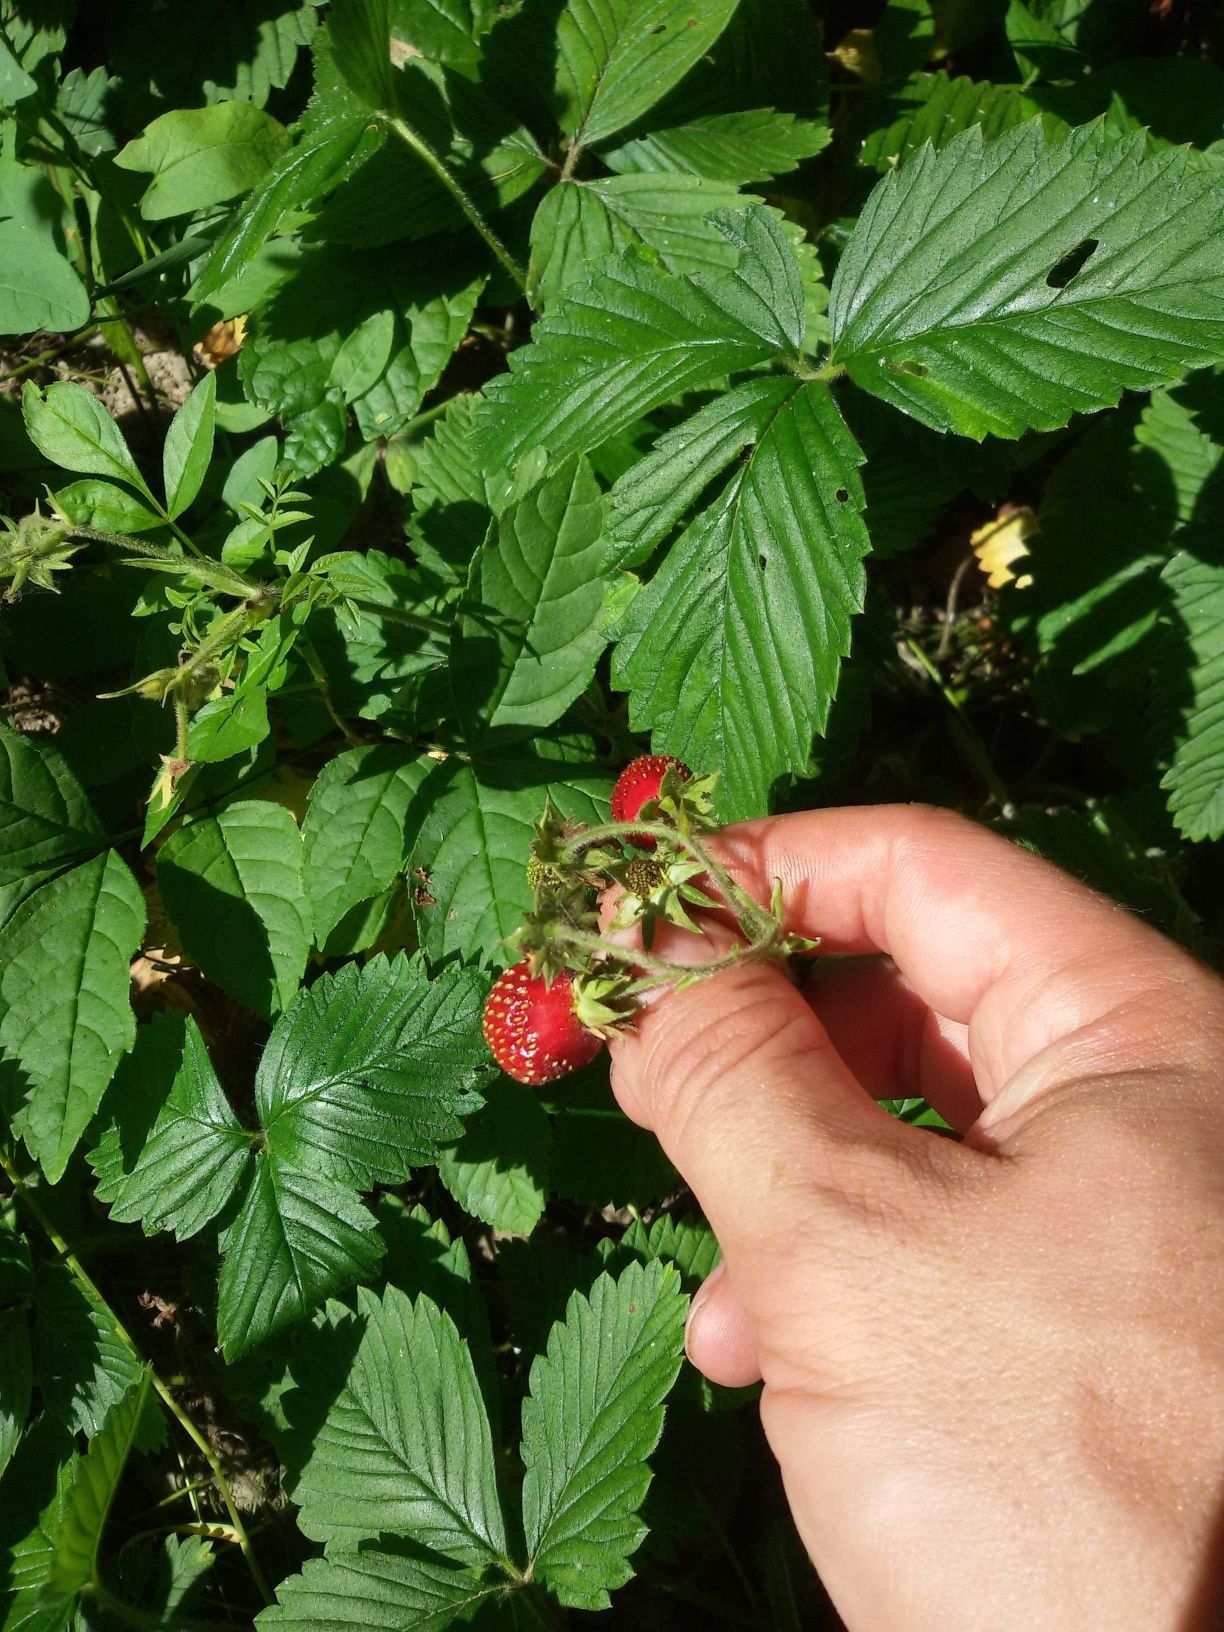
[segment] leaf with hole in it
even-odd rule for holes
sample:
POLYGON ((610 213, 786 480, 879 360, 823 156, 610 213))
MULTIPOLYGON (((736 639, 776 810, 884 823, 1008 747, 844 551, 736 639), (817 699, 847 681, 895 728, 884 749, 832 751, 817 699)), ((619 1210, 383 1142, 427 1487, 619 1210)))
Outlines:
POLYGON ((151 176, 140 202, 140 211, 145 220, 158 221, 184 215, 239 196, 263 180, 289 145, 289 136, 279 121, 247 102, 230 101, 203 108, 179 108, 155 118, 137 139, 127 143, 113 159, 117 167, 151 176))
POLYGON ((825 385, 752 381, 737 394, 745 421, 737 428, 722 398, 675 432, 629 473, 626 482, 662 488, 664 471, 683 478, 685 499, 751 440, 751 451, 713 501, 696 515, 647 586, 636 595, 618 625, 612 682, 630 693, 630 717, 635 729, 651 729, 654 748, 723 774, 715 797, 725 820, 764 813, 775 778, 807 767, 813 732, 825 729, 853 619, 862 606, 869 541, 862 518, 861 453, 825 385), (692 438, 696 452, 687 458, 686 438, 696 424, 718 434, 692 438))
POLYGON ((658 102, 710 48, 728 24, 738 0, 706 0, 697 8, 688 0, 570 0, 557 23, 557 87, 561 127, 575 147, 591 145, 626 127, 658 102))
POLYGON ((302 827, 305 854, 305 888, 312 907, 315 942, 321 947, 337 924, 358 904, 374 899, 403 873, 415 833, 407 830, 408 814, 423 781, 436 762, 393 742, 347 750, 328 761, 312 786, 302 827))
POLYGON ((42 391, 31 381, 26 381, 22 395, 22 409, 27 431, 36 448, 52 463, 72 471, 108 477, 130 485, 151 503, 155 502, 115 422, 105 410, 97 396, 73 381, 60 381, 42 391))
POLYGON ((168 1229, 181 1240, 194 1235, 218 1214, 233 1195, 250 1160, 251 1141, 226 1100, 195 1019, 156 1015, 149 1026, 141 1028, 135 1048, 123 1063, 105 1105, 112 1117, 89 1160, 97 1178, 96 1198, 109 1205, 111 1218, 118 1222, 140 1222, 146 1234, 168 1229))
POLYGON ((310 911, 303 884, 302 839, 291 814, 281 805, 263 801, 238 801, 216 816, 200 818, 172 832, 158 854, 157 873, 164 904, 190 959, 229 994, 267 1018, 284 1008, 297 990, 311 946, 310 911))
POLYGON ((1224 200, 1211 173, 1191 168, 1180 151, 1148 157, 1142 137, 1117 139, 1091 125, 1051 142, 1033 120, 989 142, 974 127, 940 151, 926 148, 874 190, 838 266, 831 297, 832 361, 845 367, 857 383, 934 428, 982 438, 1064 426, 1073 414, 1116 404, 1125 390, 1151 388, 1218 357, 1224 345, 1224 200))
POLYGON ((239 1213, 221 1239, 223 1258, 218 1290, 217 1327, 221 1349, 229 1362, 311 1311, 331 1294, 356 1281, 368 1281, 375 1273, 384 1248, 373 1216, 347 1188, 313 1171, 305 1173, 270 1154, 257 1159, 239 1213))
POLYGON ((0 931, 0 1046, 6 1058, 7 1096, 16 1109, 11 1123, 52 1184, 62 1176, 72 1152, 94 1114, 119 1061, 135 1039, 135 1021, 129 997, 129 963, 145 927, 145 902, 129 870, 114 852, 107 852, 44 884, 22 904, 0 931))
POLYGON ((479 1103, 471 1092, 488 1066, 480 1019, 488 982, 473 971, 450 965, 431 979, 421 956, 378 957, 362 967, 353 963, 322 977, 300 994, 275 1027, 259 1064, 255 1096, 269 1159, 363 1189, 407 1180, 413 1167, 435 1160, 439 1147, 458 1136, 464 1116, 479 1103))
POLYGON ((696 119, 691 123, 634 138, 600 157, 617 174, 669 172, 740 184, 764 181, 793 170, 804 160, 824 150, 833 135, 827 125, 772 108, 759 108, 696 119))
POLYGON ((42 870, 63 864, 98 846, 103 831, 83 787, 53 744, 33 739, 0 724, 0 885, 15 884, 42 870))
POLYGON ((491 381, 477 426, 478 447, 486 469, 512 470, 524 453, 543 446, 555 457, 595 448, 662 402, 736 371, 800 350, 805 332, 804 293, 795 254, 780 222, 761 205, 715 215, 715 226, 740 251, 734 273, 692 278, 669 276, 645 251, 632 248, 584 283, 573 285, 535 329, 532 343, 510 354, 510 372, 491 381))
POLYGON ((609 1593, 632 1577, 630 1560, 647 1533, 639 1513, 652 1477, 646 1460, 658 1442, 663 1422, 663 1402, 680 1369, 687 1304, 676 1271, 658 1263, 629 1265, 616 1280, 602 1275, 587 1297, 577 1292, 570 1299, 564 1322, 552 1329, 546 1352, 532 1363, 529 1396, 523 1403, 523 1521, 530 1568, 566 1607, 594 1610, 609 1607, 609 1593))
POLYGON ((308 1560, 299 1575, 290 1576, 277 1587, 277 1604, 256 1617, 257 1632, 337 1632, 343 1628, 359 1628, 364 1632, 442 1632, 458 1617, 473 1613, 481 1603, 504 1590, 497 1580, 487 1581, 483 1572, 365 1546, 358 1552, 330 1551, 325 1558, 308 1560))
POLYGON ((212 457, 215 425, 216 374, 209 371, 195 387, 175 415, 166 436, 163 453, 163 466, 167 513, 172 519, 183 513, 198 495, 212 457))
POLYGON ((607 639, 601 628, 603 585, 602 495, 587 459, 576 456, 559 464, 500 517, 474 561, 466 595, 458 610, 450 656, 453 694, 469 748, 477 750, 493 731, 552 724, 589 684, 607 639))
POLYGON ((438 1154, 438 1176, 465 1211, 501 1232, 528 1235, 542 1216, 548 1198, 552 1143, 551 1124, 534 1093, 506 1077, 490 1087, 485 1106, 469 1119, 460 1141, 438 1154))
POLYGON ((451 1319, 424 1295, 413 1302, 391 1287, 380 1300, 364 1290, 358 1296, 367 1324, 345 1387, 316 1435, 313 1451, 294 1492, 303 1533, 341 1549, 385 1533, 394 1533, 458 1563, 482 1568, 504 1557, 507 1543, 498 1494, 489 1424, 469 1353, 451 1319))

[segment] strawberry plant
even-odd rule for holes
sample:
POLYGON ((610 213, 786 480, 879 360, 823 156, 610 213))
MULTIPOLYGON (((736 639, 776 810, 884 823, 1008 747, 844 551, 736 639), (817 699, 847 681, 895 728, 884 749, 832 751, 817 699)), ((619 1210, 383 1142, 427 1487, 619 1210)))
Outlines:
POLYGON ((737 898, 703 842, 722 823, 820 803, 922 798, 961 807, 1048 854, 1215 958, 1224 809, 1224 32, 1213 7, 1128 0, 208 0, 201 6, 0 0, 0 651, 6 700, 0 747, 0 1569, 5 1629, 582 1626, 820 1626, 822 1593, 794 1539, 751 1398, 704 1384, 682 1361, 685 1306, 719 1251, 674 1170, 611 1100, 603 1042, 650 987, 702 974, 657 967, 651 934, 729 900, 744 934, 731 956, 787 956, 776 905, 737 898), (621 892, 612 935, 597 916, 606 884, 621 892))

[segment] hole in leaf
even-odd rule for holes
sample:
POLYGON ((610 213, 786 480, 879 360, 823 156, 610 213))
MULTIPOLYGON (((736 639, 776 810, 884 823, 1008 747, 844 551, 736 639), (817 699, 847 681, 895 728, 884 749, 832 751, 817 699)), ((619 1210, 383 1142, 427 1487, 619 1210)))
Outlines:
POLYGON ((649 32, 652 37, 663 34, 666 30, 666 24, 660 24, 650 30, 649 32))
POLYGON ((767 564, 767 557, 764 553, 758 555, 758 564, 759 568, 762 572, 766 570, 767 564))
POLYGON ((1082 269, 1098 247, 1100 241, 1092 237, 1084 240, 1056 263, 1047 276, 1046 282, 1049 287, 1059 289, 1065 288, 1082 269))
POLYGON ((843 503, 848 502, 849 496, 849 491, 844 487, 837 487, 835 494, 836 502, 843 503))
POLYGON ((906 359, 900 365, 900 371, 918 378, 926 378, 930 370, 923 364, 912 359, 906 359))

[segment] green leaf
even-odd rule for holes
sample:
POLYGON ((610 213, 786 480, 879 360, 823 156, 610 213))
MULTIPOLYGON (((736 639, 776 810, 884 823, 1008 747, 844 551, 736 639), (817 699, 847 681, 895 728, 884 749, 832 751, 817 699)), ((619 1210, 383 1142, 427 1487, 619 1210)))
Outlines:
POLYGON ((1087 70, 1088 64, 1085 58, 1059 29, 1020 0, 1010 0, 1005 19, 1006 34, 1022 76, 1027 80, 1036 79, 1052 82, 1076 78, 1087 70))
POLYGON ((391 110, 395 104, 395 72, 391 56, 391 25, 389 0, 343 0, 335 7, 329 20, 329 33, 336 68, 352 92, 369 111, 391 110))
POLYGON ((303 1172, 271 1155, 263 1155, 257 1161, 239 1213, 222 1238, 223 1260, 218 1290, 217 1322, 219 1342, 227 1360, 233 1360, 267 1337, 296 1321, 343 1286, 374 1277, 383 1249, 373 1216, 347 1188, 312 1172, 303 1172))
POLYGON ((135 1020, 129 1000, 129 963, 145 928, 145 902, 131 873, 114 852, 107 852, 44 884, 17 910, 0 931, 0 1047, 15 1078, 10 1087, 10 1098, 24 1097, 11 1122, 50 1182, 56 1183, 99 1104, 119 1060, 135 1040, 135 1020))
POLYGON ((465 599, 459 610, 451 652, 452 688, 468 745, 474 749, 497 728, 543 726, 556 721, 589 684, 607 639, 600 626, 603 598, 602 496, 588 461, 579 457, 564 461, 501 516, 475 561, 465 599))
POLYGON ((595 1610, 609 1607, 609 1593, 632 1578, 630 1560, 647 1533, 638 1513, 652 1477, 646 1462, 662 1432, 664 1399, 681 1368, 686 1301, 675 1270, 654 1263, 629 1265, 616 1280, 602 1275, 588 1297, 576 1292, 570 1299, 564 1324, 552 1329, 546 1353, 532 1364, 529 1396, 523 1406, 523 1520, 531 1569, 567 1607, 595 1610))
POLYGON ((347 1546, 389 1531, 460 1563, 479 1567, 500 1561, 507 1545, 498 1495, 489 1425, 469 1353, 449 1316, 423 1295, 413 1303, 391 1287, 380 1301, 363 1290, 358 1297, 367 1325, 346 1385, 321 1428, 293 1496, 300 1506, 299 1526, 308 1537, 347 1546))
POLYGON ((89 322, 90 298, 74 267, 52 244, 8 221, 0 225, 0 335, 15 336, 39 330, 70 332, 89 322))
POLYGON ((653 1220, 648 1229, 639 1219, 633 1222, 622 1237, 622 1245, 648 1261, 659 1259, 672 1265, 680 1275, 682 1287, 686 1293, 692 1294, 715 1268, 721 1257, 719 1245, 709 1225, 695 1217, 675 1218, 667 1213, 653 1220))
POLYGON ((571 766, 539 758, 522 748, 502 759, 482 759, 469 764, 441 767, 436 788, 426 784, 429 803, 410 863, 421 887, 415 892, 415 912, 422 948, 436 962, 452 956, 510 961, 505 941, 520 925, 532 902, 524 864, 535 825, 548 799, 564 815, 587 823, 606 818, 607 778, 590 764, 571 766))
POLYGON ((1180 151, 1148 157, 1141 138, 1112 139, 1095 125, 1050 142, 1033 120, 988 143, 975 126, 940 152, 926 148, 874 190, 838 266, 831 297, 832 356, 864 387, 931 426, 976 437, 1061 427, 1076 412, 1110 406, 1128 389, 1148 389, 1218 356, 1224 343, 1220 296, 1224 291, 1224 202, 1210 173, 1192 169, 1180 151))
POLYGON ((1224 425, 1213 435, 1203 424, 1202 409, 1224 408, 1224 376, 1215 372, 1194 377, 1176 388, 1154 392, 1141 413, 1130 461, 1134 480, 1155 508, 1181 524, 1191 520, 1206 486, 1224 461, 1224 425))
POLYGON ((1190 840, 1217 839, 1224 834, 1224 567, 1216 542, 1218 522, 1206 547, 1201 535, 1195 537, 1194 548, 1181 549, 1165 567, 1163 577, 1189 658, 1185 670, 1162 670, 1157 684, 1162 715, 1176 720, 1173 757, 1161 785, 1169 794, 1169 808, 1177 829, 1190 840))
POLYGON ((552 1139, 550 1122, 534 1093, 506 1077, 491 1087, 485 1106, 469 1120, 461 1140, 438 1155, 438 1175, 465 1211, 503 1233, 528 1235, 542 1216, 548 1197, 552 1139))
POLYGON ((110 1206, 110 1217, 117 1222, 140 1222, 147 1234, 166 1229, 185 1240, 218 1215, 238 1186, 250 1158, 251 1142, 226 1100, 194 1016, 184 1020, 162 1014, 141 1030, 135 1047, 122 1065, 107 1103, 112 1119, 88 1159, 97 1177, 96 1197, 110 1206))
POLYGON ((158 854, 157 872, 164 903, 190 958, 229 994, 267 1018, 285 1007, 293 995, 304 971, 311 944, 310 910, 303 883, 303 854, 300 834, 291 814, 277 803, 239 800, 216 816, 194 820, 172 832, 158 854))
POLYGON ((49 386, 44 393, 30 380, 23 387, 22 406, 27 433, 37 449, 52 463, 69 470, 108 477, 130 485, 151 503, 155 502, 119 430, 96 395, 75 382, 63 381, 49 386))
POLYGON ((759 205, 739 213, 715 216, 715 225, 741 252, 734 275, 680 279, 664 272, 641 250, 630 250, 583 284, 572 287, 535 330, 532 344, 509 354, 510 372, 491 381, 478 431, 480 452, 486 469, 512 470, 524 453, 543 445, 554 457, 594 448, 661 403, 722 376, 801 348, 805 328, 804 297, 795 255, 779 223, 759 205))
POLYGON ((393 742, 347 750, 326 763, 311 789, 302 828, 305 851, 305 887, 312 909, 316 944, 321 946, 341 919, 358 904, 374 899, 403 874, 415 832, 407 829, 408 812, 425 777, 436 763, 393 742))
POLYGON ((382 956, 363 966, 351 962, 301 993, 277 1024, 262 1057, 256 1079, 256 1100, 270 1158, 312 1173, 319 1172, 357 1189, 405 1181, 414 1167, 434 1160, 439 1147, 458 1136, 464 1115, 477 1103, 470 1092, 488 1067, 480 1016, 488 983, 473 971, 450 965, 430 979, 423 959, 400 956, 390 963, 382 956))
POLYGON ((202 108, 179 108, 153 120, 138 139, 128 143, 113 159, 116 167, 152 176, 139 204, 144 219, 158 221, 186 214, 236 197, 262 182, 289 145, 289 136, 280 122, 248 103, 235 101, 202 108))
POLYGON ((395 315, 390 309, 372 314, 343 341, 329 371, 329 384, 340 389, 346 403, 350 403, 370 389, 382 374, 390 358, 395 329, 395 315))
POLYGON ((745 419, 727 434, 727 398, 717 400, 630 471, 628 481, 658 485, 661 475, 686 462, 684 494, 712 474, 711 432, 717 433, 720 465, 750 439, 754 447, 715 500, 692 521, 649 584, 634 598, 619 625, 612 682, 629 693, 633 728, 651 730, 655 748, 722 774, 716 798, 726 820, 764 813, 773 781, 787 771, 801 773, 808 763, 813 731, 825 729, 842 659, 849 652, 851 619, 862 607, 868 539, 862 516, 861 453, 824 385, 784 386, 770 398, 755 381, 738 393, 745 419), (689 448, 683 440, 696 423, 702 431, 689 448))
POLYGON ((93 1437, 141 1375, 141 1363, 131 1348, 120 1338, 112 1311, 91 1291, 87 1291, 63 1262, 50 1262, 39 1267, 34 1296, 34 1350, 40 1389, 46 1409, 76 1432, 93 1437))
POLYGON ((198 495, 212 457, 215 423, 216 375, 209 371, 192 391, 175 415, 166 437, 163 452, 163 465, 167 512, 174 519, 185 511, 198 495))
POLYGON ((599 142, 635 121, 661 99, 707 51, 726 27, 738 0, 708 0, 699 8, 686 0, 570 0, 557 23, 557 84, 561 127, 576 147, 599 142))
POLYGON ((20 1441, 29 1414, 32 1395, 33 1375, 28 1317, 24 1309, 0 1309, 0 1476, 6 1470, 20 1441))
POLYGON ((99 845, 103 832, 84 789, 54 746, 18 733, 0 724, 0 886, 17 883, 42 870, 66 862, 99 845))
POLYGON ((656 250, 661 265, 671 272, 730 271, 737 260, 736 248, 709 219, 714 211, 743 207, 736 185, 689 175, 647 173, 558 184, 547 193, 532 221, 528 293, 537 310, 552 302, 569 285, 590 274, 613 254, 637 243, 656 250))
POLYGON ((829 126, 767 107, 700 118, 689 124, 638 137, 600 156, 615 173, 660 172, 691 175, 740 184, 763 181, 794 170, 804 160, 822 152, 832 137, 829 126))
POLYGON ((301 1573, 282 1582, 277 1589, 277 1605, 256 1617, 258 1632, 327 1632, 347 1626, 381 1632, 440 1632, 465 1611, 470 1613, 483 1601, 503 1589, 496 1581, 488 1582, 480 1572, 371 1548, 354 1553, 332 1552, 324 1559, 308 1560, 301 1573))
MULTIPOLYGON (((1040 107, 1017 86, 998 85, 965 77, 952 77, 942 70, 934 74, 918 73, 891 101, 897 112, 891 122, 873 131, 863 143, 857 157, 860 164, 886 173, 907 159, 928 142, 937 148, 946 147, 952 138, 971 126, 980 126, 984 135, 992 138, 1037 115, 1040 107)), ((1048 113, 1042 120, 1051 136, 1065 128, 1062 121, 1048 113)))
POLYGON ((677 1189, 678 1176, 652 1134, 627 1120, 610 1092, 608 1059, 605 1054, 583 1071, 566 1078, 551 1098, 546 1095, 543 1102, 553 1121, 552 1188, 564 1197, 586 1205, 598 1207, 650 1206, 677 1189))
POLYGON ((295 148, 281 155, 272 169, 248 196, 210 252, 191 289, 192 300, 199 306, 247 268, 288 211, 324 194, 342 178, 367 137, 368 120, 363 114, 345 111, 323 118, 308 127, 295 148))
POLYGON ((83 478, 56 490, 54 496, 56 506, 73 522, 79 526, 114 532, 140 533, 163 525, 163 520, 131 493, 109 481, 95 478, 83 478))

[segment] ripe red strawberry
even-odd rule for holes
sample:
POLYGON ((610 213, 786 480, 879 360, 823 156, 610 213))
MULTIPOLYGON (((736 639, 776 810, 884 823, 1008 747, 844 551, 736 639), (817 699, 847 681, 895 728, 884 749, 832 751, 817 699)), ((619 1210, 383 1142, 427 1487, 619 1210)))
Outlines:
POLYGON ((548 984, 542 977, 531 976, 529 963, 524 960, 504 972, 495 983, 485 1003, 483 1025, 485 1038, 499 1067, 517 1081, 534 1086, 562 1077, 589 1064, 603 1048, 602 1040, 580 1024, 574 1012, 573 974, 564 970, 548 984))
MULTIPOLYGON (((648 801, 658 797, 664 774, 670 767, 686 782, 693 774, 681 761, 672 756, 649 755, 636 758, 621 773, 614 787, 611 799, 611 815, 615 822, 631 821, 648 801)), ((656 839, 646 834, 634 835, 634 841, 641 849, 652 850, 656 848, 656 839)))

